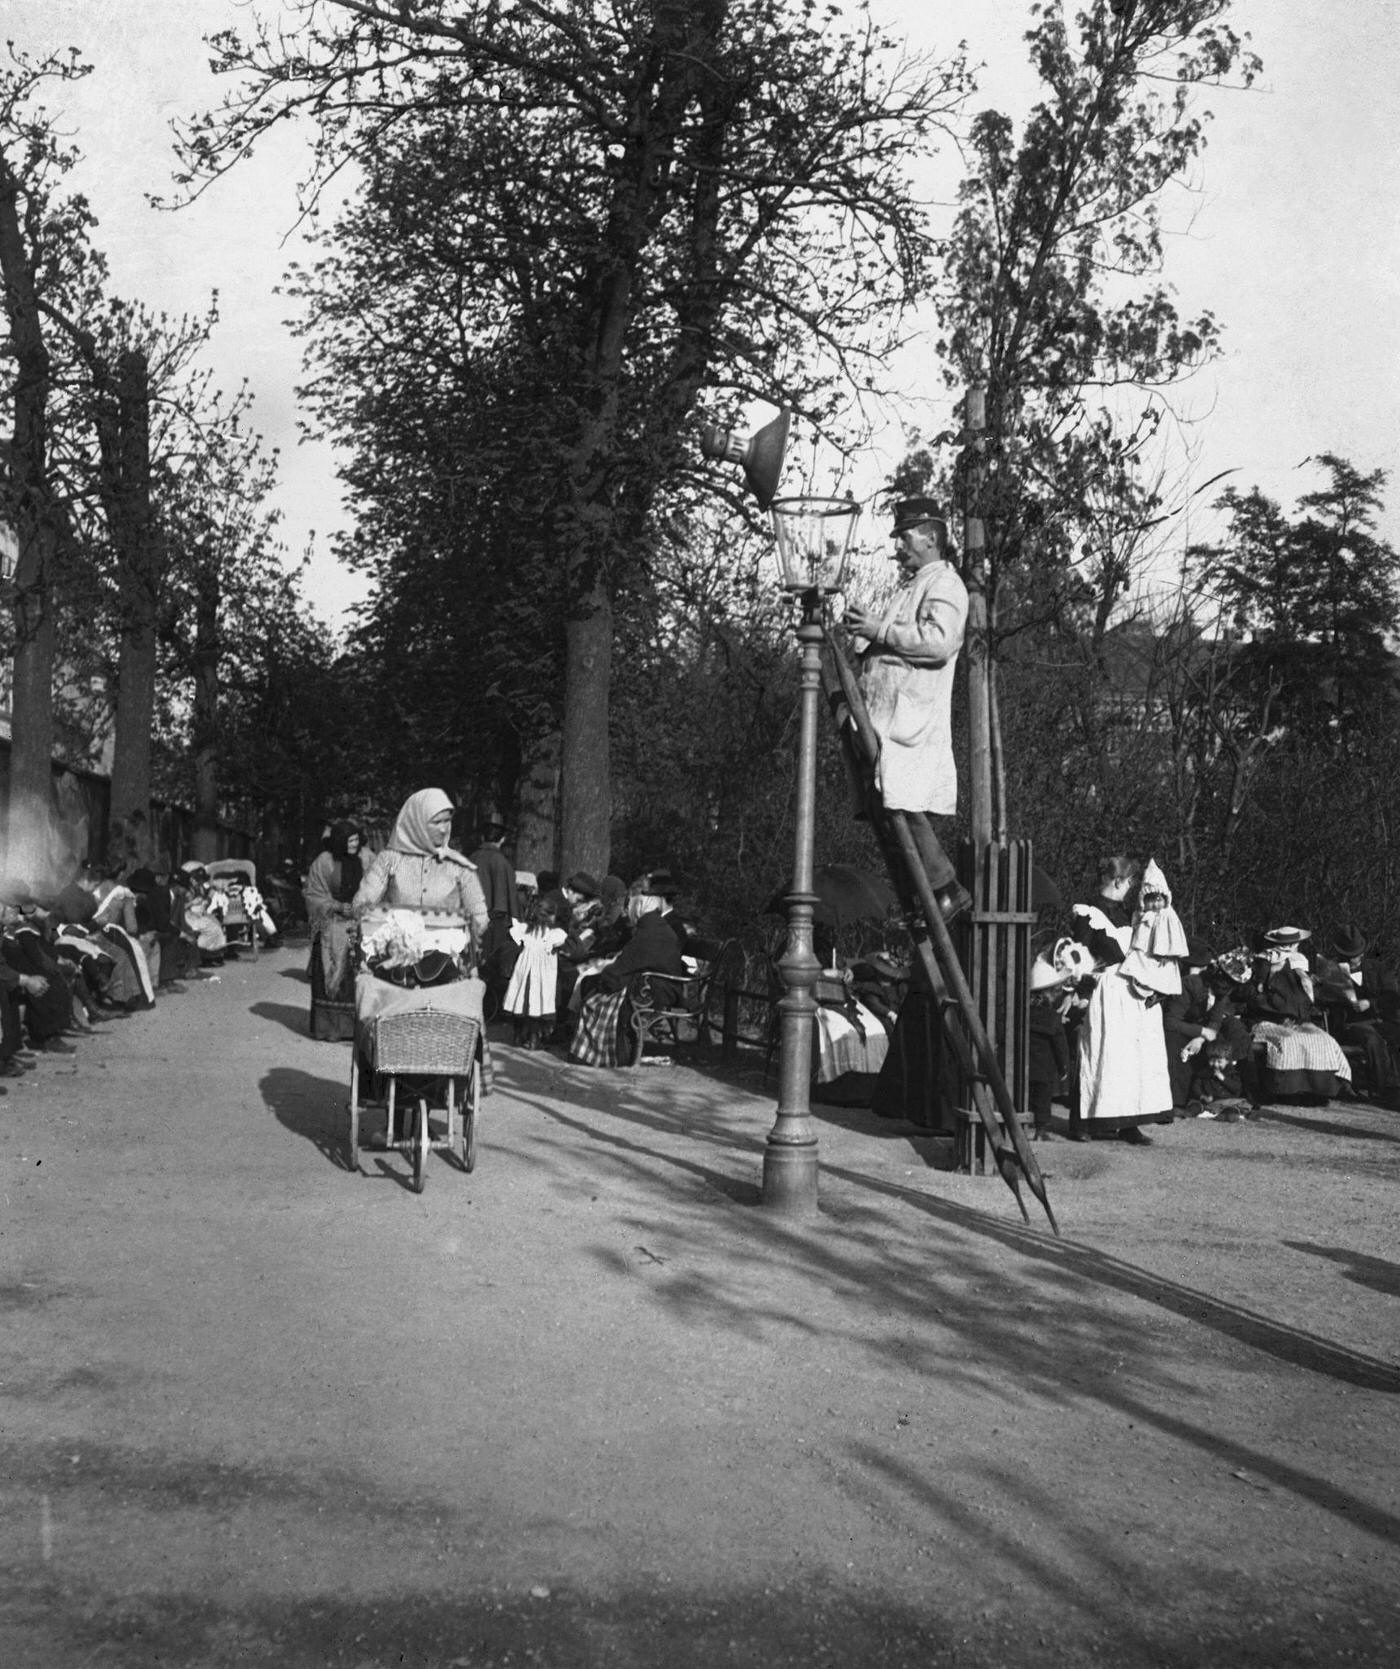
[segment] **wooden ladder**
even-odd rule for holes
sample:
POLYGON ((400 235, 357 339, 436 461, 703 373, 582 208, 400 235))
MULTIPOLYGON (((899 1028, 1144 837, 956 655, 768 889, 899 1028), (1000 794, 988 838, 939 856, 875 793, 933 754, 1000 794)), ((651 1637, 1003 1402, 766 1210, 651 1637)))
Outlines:
POLYGON ((1023 1180, 1039 1201, 1055 1234, 1059 1232, 1041 1173, 991 1039, 957 953, 905 814, 882 807, 874 787, 879 745, 849 658, 844 632, 828 622, 826 640, 830 653, 822 672, 829 703, 840 719, 847 718, 854 757, 867 790, 873 826, 897 891, 904 894, 911 890, 921 909, 924 927, 914 932, 914 944, 972 1102, 971 1114, 980 1122, 984 1148, 989 1148, 998 1173, 1014 1194, 1025 1221, 1030 1221, 1020 1187, 1023 1180))

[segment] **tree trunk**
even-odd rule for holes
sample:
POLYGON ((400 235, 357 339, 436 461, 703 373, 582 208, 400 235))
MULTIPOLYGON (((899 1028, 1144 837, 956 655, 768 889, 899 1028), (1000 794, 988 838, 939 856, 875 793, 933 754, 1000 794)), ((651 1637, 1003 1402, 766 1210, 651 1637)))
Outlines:
POLYGON ((18 182, 0 157, 0 267, 14 368, 12 391, 13 438, 7 463, 18 554, 11 605, 15 631, 10 770, 4 866, 10 877, 35 885, 68 878, 50 876, 55 633, 49 593, 54 567, 55 519, 47 472, 47 403, 51 370, 39 314, 32 257, 24 237, 18 210, 18 182))
POLYGON ((69 877, 50 874, 50 854, 55 850, 52 825, 52 752, 54 729, 53 672, 55 657, 55 630, 44 577, 50 565, 52 540, 49 529, 32 527, 20 529, 20 555, 13 606, 16 640, 13 668, 12 727, 4 869, 9 877, 40 890, 51 881, 65 882, 69 877))
POLYGON ((116 444, 109 465, 116 473, 110 496, 111 531, 119 567, 121 624, 111 797, 112 821, 123 829, 130 863, 148 865, 155 854, 149 819, 151 791, 151 747, 157 667, 158 552, 151 518, 148 373, 145 355, 135 350, 122 355, 118 373, 116 444))
POLYGON ((966 633, 970 735, 969 784, 971 839, 979 854, 994 837, 993 757, 990 643, 987 598, 986 532, 982 515, 984 438, 986 427, 986 391, 975 385, 968 390, 965 407, 969 441, 966 482, 967 504, 964 541, 968 609, 966 633))
POLYGON ((569 621, 566 633, 566 663, 560 799, 562 834, 561 868, 564 873, 583 868, 600 877, 609 870, 612 803, 609 723, 613 618, 611 600, 602 584, 597 584, 589 597, 586 613, 569 621))
POLYGON ((519 818, 514 860, 520 869, 534 873, 558 868, 557 827, 561 742, 559 732, 551 732, 527 750, 522 765, 519 793, 519 818))
POLYGON ((216 555, 206 552, 201 556, 196 595, 192 729, 195 787, 195 819, 192 856, 206 863, 218 857, 218 799, 217 732, 219 684, 219 646, 218 619, 220 587, 216 555))

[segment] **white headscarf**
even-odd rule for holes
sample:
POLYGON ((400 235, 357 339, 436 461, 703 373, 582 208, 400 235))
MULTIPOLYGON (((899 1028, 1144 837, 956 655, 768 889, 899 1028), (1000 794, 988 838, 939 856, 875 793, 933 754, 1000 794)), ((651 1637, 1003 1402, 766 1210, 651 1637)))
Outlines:
POLYGON ((446 839, 437 845, 431 823, 432 817, 444 810, 452 810, 452 802, 445 792, 437 788, 427 788, 416 792, 405 802, 398 815, 389 843, 391 849, 411 855, 424 856, 473 868, 469 860, 451 848, 446 839))

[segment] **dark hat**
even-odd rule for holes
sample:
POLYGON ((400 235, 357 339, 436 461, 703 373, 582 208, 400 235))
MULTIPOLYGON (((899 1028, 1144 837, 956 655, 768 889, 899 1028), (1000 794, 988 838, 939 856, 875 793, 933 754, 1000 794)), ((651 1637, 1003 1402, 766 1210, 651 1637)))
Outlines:
POLYGON ((590 872, 580 870, 572 873, 564 880, 563 885, 565 889, 582 894, 585 898, 596 899, 599 895, 599 882, 590 872))
POLYGON ((1361 958, 1367 951, 1367 940, 1355 926, 1344 926, 1337 929, 1332 938, 1332 948, 1338 959, 1350 962, 1361 958))
POLYGON ((1190 935, 1187 945, 1187 955, 1183 960, 1186 967, 1204 967, 1214 960, 1215 954, 1212 948, 1199 938, 1190 935))
POLYGON ((672 901, 679 893, 679 883, 672 871, 666 868, 658 868, 647 872, 633 887, 632 891, 640 891, 672 901))
POLYGON ((480 831, 497 830, 504 831, 507 827, 506 820, 496 806, 488 806, 482 815, 479 825, 480 831))
POLYGON ((928 498, 920 497, 899 501, 894 507, 894 531, 896 535, 908 529, 930 522, 936 522, 941 525, 945 538, 948 533, 947 519, 937 501, 928 498))

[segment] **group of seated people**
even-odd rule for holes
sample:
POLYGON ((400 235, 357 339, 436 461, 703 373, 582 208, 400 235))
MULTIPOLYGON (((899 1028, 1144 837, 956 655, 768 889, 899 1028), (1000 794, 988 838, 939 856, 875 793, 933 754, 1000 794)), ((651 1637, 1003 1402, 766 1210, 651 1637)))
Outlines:
POLYGON ((1163 1016, 1175 1104, 1207 1115, 1220 1108, 1244 1116, 1263 1101, 1299 1098, 1323 1102, 1346 1094, 1363 1095, 1384 1105, 1400 1108, 1400 979, 1371 953, 1360 930, 1344 925, 1318 945, 1308 930, 1286 924, 1258 935, 1255 943, 1214 956, 1194 946, 1183 970, 1181 997, 1164 1001, 1163 1016))
POLYGON ((0 881, 0 1077, 18 1077, 31 1068, 35 1052, 73 1054, 76 1039, 109 1020, 153 1007, 159 994, 181 992, 232 953, 222 923, 226 896, 212 884, 205 866, 193 860, 181 868, 139 866, 124 874, 122 866, 84 866, 62 886, 38 887, 0 881))
POLYGON ((497 988, 500 1012, 514 1021, 516 1043, 528 1049, 570 1041, 572 1058, 595 1064, 614 1064, 624 1018, 624 997, 635 975, 645 972, 682 979, 695 970, 685 953, 694 936, 690 923, 675 911, 676 886, 668 871, 652 870, 629 885, 611 874, 600 882, 588 871, 576 871, 559 881, 545 873, 532 895, 527 888, 488 976, 497 988))
POLYGON ((1030 1100, 1038 1134, 1049 1135, 1052 1096, 1070 1108, 1070 1133, 1117 1133, 1142 1141, 1141 1124, 1188 1116, 1243 1120, 1264 1103, 1293 1100, 1319 1103, 1347 1095, 1365 1095, 1383 1105, 1400 1108, 1400 979, 1371 953, 1360 930, 1344 925, 1318 941, 1308 929, 1285 924, 1257 933, 1252 942, 1217 953, 1177 928, 1175 943, 1162 925, 1171 897, 1153 864, 1139 889, 1132 864, 1108 859, 1095 906, 1076 907, 1082 920, 1076 938, 1063 939, 1032 968, 1030 1100), (1106 1103, 1115 1116, 1101 1131, 1088 1123, 1095 1102, 1106 1103), (1167 903, 1144 896, 1153 876, 1167 903))

